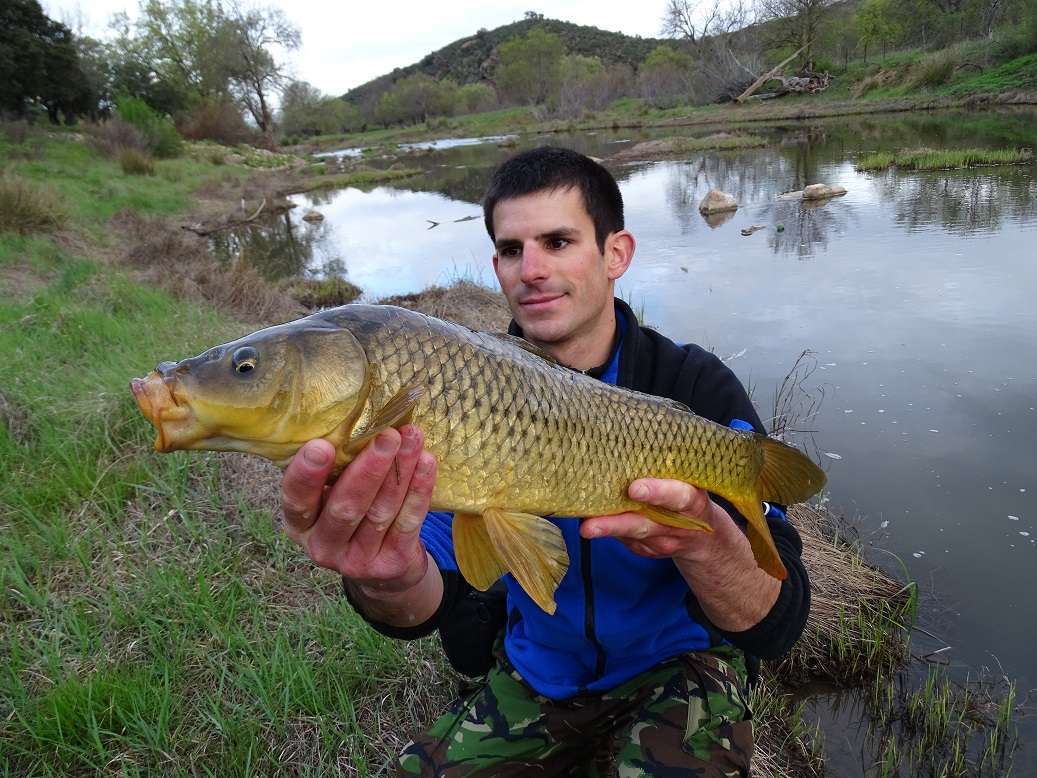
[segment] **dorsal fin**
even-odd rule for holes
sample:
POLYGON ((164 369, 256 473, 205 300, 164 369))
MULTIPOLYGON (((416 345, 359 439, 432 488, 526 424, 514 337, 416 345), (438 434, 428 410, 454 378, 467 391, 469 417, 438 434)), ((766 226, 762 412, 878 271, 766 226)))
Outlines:
POLYGON ((491 332, 486 334, 502 341, 518 347, 532 354, 541 358, 555 366, 562 366, 557 360, 541 348, 521 338, 507 333, 491 332))

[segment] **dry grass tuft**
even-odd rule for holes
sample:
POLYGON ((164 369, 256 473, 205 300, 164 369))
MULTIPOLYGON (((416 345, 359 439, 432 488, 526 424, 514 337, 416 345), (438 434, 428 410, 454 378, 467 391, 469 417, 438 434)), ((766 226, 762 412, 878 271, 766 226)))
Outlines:
POLYGON ((14 175, 0 175, 0 232, 13 232, 24 235, 47 231, 60 227, 68 219, 65 210, 57 195, 49 189, 14 175))
POLYGON ((263 279, 257 270, 241 262, 221 266, 210 252, 206 240, 159 220, 149 220, 133 212, 123 212, 113 217, 112 224, 131 238, 124 256, 125 262, 138 270, 145 281, 165 289, 177 296, 209 303, 241 320, 251 322, 281 322, 296 318, 306 313, 301 305, 285 292, 263 279))
POLYGON ((131 175, 144 175, 153 176, 155 173, 155 167, 153 159, 146 153, 133 148, 123 148, 118 155, 118 160, 124 174, 131 175))
POLYGON ((362 289, 338 276, 330 276, 323 279, 295 278, 290 280, 282 286, 285 292, 302 305, 309 309, 313 310, 339 306, 353 302, 361 295, 362 289))
POLYGON ((511 315, 503 295, 498 291, 480 285, 468 280, 462 279, 444 287, 434 286, 418 293, 388 297, 377 301, 381 304, 394 305, 422 312, 435 317, 456 322, 475 330, 491 332, 501 332, 506 331, 511 315))
POLYGON ((28 410, 19 406, 6 397, 4 393, 0 391, 0 428, 6 429, 6 433, 15 443, 24 444, 30 442, 33 434, 31 414, 28 410))

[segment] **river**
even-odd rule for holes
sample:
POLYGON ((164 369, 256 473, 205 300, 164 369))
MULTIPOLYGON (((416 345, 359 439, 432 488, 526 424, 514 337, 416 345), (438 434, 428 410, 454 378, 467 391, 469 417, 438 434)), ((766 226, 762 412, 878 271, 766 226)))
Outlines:
MULTIPOLYGON (((815 415, 798 423, 797 442, 812 450, 829 472, 829 499, 869 544, 894 554, 925 593, 923 621, 951 650, 943 654, 962 675, 987 667, 1016 679, 1021 697, 1037 684, 1031 641, 1037 637, 1037 374, 1037 165, 952 171, 869 174, 855 172, 854 160, 863 152, 896 148, 1037 145, 1037 112, 979 113, 909 114, 846 118, 745 129, 770 141, 760 149, 695 155, 688 160, 610 165, 625 198, 627 226, 638 240, 633 266, 619 283, 619 293, 644 311, 646 322, 679 341, 693 341, 716 351, 751 388, 762 418, 772 417, 776 389, 804 349, 813 353, 805 388, 823 398, 815 415), (710 226, 696 208, 710 188, 728 191, 743 205, 731 219, 710 226), (778 195, 816 182, 843 185, 849 193, 819 206, 779 200, 778 195), (765 228, 746 238, 739 230, 755 224, 765 228)), ((491 251, 478 203, 490 169, 514 149, 500 149, 495 141, 445 145, 408 161, 426 171, 416 179, 367 191, 350 189, 296 197, 300 205, 284 223, 262 231, 277 251, 252 251, 272 277, 305 271, 342 273, 373 299, 467 276, 492 285, 491 251), (318 207, 326 221, 314 226, 301 221, 302 210, 318 207), (282 248, 288 225, 293 249, 282 248)), ((700 128, 521 137, 518 150, 550 142, 606 158, 635 141, 678 134, 707 134, 700 128)), ((899 565, 877 551, 873 559, 897 571, 899 565)))

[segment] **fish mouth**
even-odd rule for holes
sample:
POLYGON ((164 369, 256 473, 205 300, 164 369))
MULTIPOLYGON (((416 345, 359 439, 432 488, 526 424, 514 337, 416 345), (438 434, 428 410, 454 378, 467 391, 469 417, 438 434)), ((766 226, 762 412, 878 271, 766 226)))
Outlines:
POLYGON ((130 389, 141 412, 154 426, 157 434, 154 446, 157 451, 166 452, 183 448, 195 437, 185 434, 192 425, 193 415, 189 407, 178 403, 170 381, 156 371, 152 371, 146 378, 135 378, 130 381, 130 389))

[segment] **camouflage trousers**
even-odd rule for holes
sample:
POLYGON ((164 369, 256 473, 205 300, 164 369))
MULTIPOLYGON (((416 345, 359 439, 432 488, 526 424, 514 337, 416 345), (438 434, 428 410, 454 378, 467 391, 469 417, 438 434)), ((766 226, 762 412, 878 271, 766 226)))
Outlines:
POLYGON ((708 651, 691 653, 667 661, 605 693, 555 701, 533 692, 501 654, 482 685, 458 701, 425 733, 410 743, 399 757, 399 774, 454 778, 460 776, 702 776, 748 776, 753 745, 752 721, 745 694, 746 671, 741 652, 722 647, 708 651))

